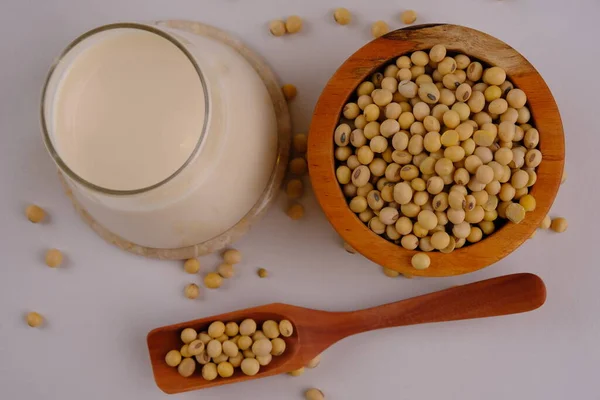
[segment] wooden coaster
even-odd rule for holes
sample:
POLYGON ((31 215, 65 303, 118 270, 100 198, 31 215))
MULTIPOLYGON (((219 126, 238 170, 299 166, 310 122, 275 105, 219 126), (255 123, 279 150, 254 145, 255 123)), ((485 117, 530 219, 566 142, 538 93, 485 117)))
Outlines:
POLYGON ((286 101, 282 93, 280 84, 275 74, 261 57, 243 44, 240 40, 217 28, 198 22, 182 20, 168 20, 166 21, 156 21, 150 24, 165 27, 173 28, 218 40, 237 51, 255 70, 263 81, 271 97, 276 115, 278 130, 278 151, 274 168, 271 176, 263 193, 257 202, 247 214, 235 225, 220 235, 201 243, 195 245, 171 249, 150 248, 132 243, 111 232, 99 223, 79 204, 61 173, 59 171, 60 178, 66 193, 81 217, 98 235, 108 242, 126 251, 146 257, 162 259, 187 259, 221 250, 241 237, 249 230, 250 226, 261 218, 278 193, 284 177, 288 161, 291 138, 291 120, 286 101))

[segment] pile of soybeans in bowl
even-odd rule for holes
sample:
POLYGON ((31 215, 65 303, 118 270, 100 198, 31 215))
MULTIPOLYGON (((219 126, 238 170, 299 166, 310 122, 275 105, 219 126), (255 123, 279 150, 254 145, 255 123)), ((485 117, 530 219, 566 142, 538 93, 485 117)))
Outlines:
POLYGON ((389 62, 359 85, 345 106, 334 134, 336 167, 336 177, 350 208, 374 233, 409 250, 451 252, 466 245, 480 241, 506 223, 520 223, 536 206, 536 200, 529 192, 537 180, 536 169, 542 161, 542 153, 537 149, 540 136, 531 119, 526 93, 512 85, 502 68, 485 64, 464 54, 451 54, 439 43, 429 50, 403 55, 389 62))

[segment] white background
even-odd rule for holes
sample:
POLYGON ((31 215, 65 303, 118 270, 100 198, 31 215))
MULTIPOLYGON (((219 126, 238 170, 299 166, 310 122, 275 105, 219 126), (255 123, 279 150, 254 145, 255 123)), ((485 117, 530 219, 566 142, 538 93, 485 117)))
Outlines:
MULTIPOLYGON (((321 366, 297 378, 281 376, 180 395, 180 399, 300 399, 305 387, 319 386, 330 399, 567 399, 600 399, 598 376, 600 369, 600 313, 598 245, 598 150, 600 143, 598 116, 600 12, 599 1, 490 0, 418 1, 360 0, 318 1, 150 0, 54 1, 0 0, 0 399, 158 399, 167 397, 154 385, 145 342, 146 333, 155 327, 274 301, 330 310, 351 310, 381 304, 463 283, 513 272, 530 271, 542 276, 548 288, 548 302, 538 311, 516 316, 383 330, 348 338, 325 352, 321 366), (551 214, 567 216, 571 228, 563 235, 542 232, 497 265, 467 276, 439 279, 390 279, 363 257, 346 253, 310 193, 303 201, 307 208, 306 219, 294 223, 283 213, 283 198, 238 246, 246 257, 236 276, 217 291, 204 290, 200 300, 190 301, 181 294, 186 283, 201 279, 184 273, 179 262, 154 261, 130 255, 103 242, 80 221, 62 192, 53 165, 42 144, 38 118, 39 98, 43 79, 54 57, 78 34, 104 23, 174 18, 195 19, 231 31, 264 56, 283 80, 297 85, 300 94, 291 106, 296 132, 307 131, 312 110, 322 87, 345 58, 370 39, 369 25, 380 18, 399 28, 398 13, 407 7, 417 9, 420 22, 446 22, 466 25, 488 32, 520 50, 544 76, 560 107, 567 139, 567 183, 563 185, 551 214), (305 19, 305 29, 299 34, 276 39, 267 34, 266 21, 296 13, 305 19), (48 224, 34 225, 26 221, 22 211, 30 201, 44 206, 51 217, 48 224), (45 248, 62 248, 68 260, 63 268, 51 269, 42 263, 45 248), (341 27, 332 22, 331 9, 345 5, 356 17, 351 26, 341 27), (40 311, 49 323, 42 329, 29 329, 22 318, 30 310, 40 311), (255 273, 257 266, 269 269, 269 279, 259 279, 255 273)), ((217 266, 217 256, 201 258, 204 272, 217 266)))

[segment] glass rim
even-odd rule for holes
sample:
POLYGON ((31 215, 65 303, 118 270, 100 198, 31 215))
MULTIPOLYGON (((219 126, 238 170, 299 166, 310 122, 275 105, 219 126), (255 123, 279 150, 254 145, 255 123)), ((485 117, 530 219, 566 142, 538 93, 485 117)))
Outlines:
POLYGON ((124 22, 104 25, 95 28, 84 33, 72 41, 61 53, 51 66, 44 83, 41 99, 40 116, 43 139, 48 151, 60 170, 73 180, 87 188, 101 193, 119 196, 141 194, 162 186, 176 177, 190 164, 197 154, 205 138, 210 114, 210 101, 205 78, 198 64, 192 55, 179 40, 175 37, 155 27, 140 23, 124 22), (137 29, 152 33, 162 37, 172 43, 188 58, 195 70, 201 82, 205 104, 204 108, 205 116, 200 135, 194 148, 184 163, 169 176, 154 184, 137 189, 119 190, 107 188, 91 183, 74 172, 61 158, 51 140, 46 121, 46 99, 48 87, 56 69, 68 53, 83 41, 99 33, 119 28, 132 29, 137 29))

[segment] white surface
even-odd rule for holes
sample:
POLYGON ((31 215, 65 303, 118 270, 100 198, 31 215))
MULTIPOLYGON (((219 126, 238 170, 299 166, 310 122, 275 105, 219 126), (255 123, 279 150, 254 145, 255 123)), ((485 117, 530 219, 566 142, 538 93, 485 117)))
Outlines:
MULTIPOLYGON (((389 302, 454 285, 512 272, 529 271, 544 277, 548 288, 548 303, 533 313, 499 318, 384 330, 348 338, 325 352, 321 366, 297 378, 281 376, 180 395, 180 399, 300 399, 302 390, 313 385, 322 389, 329 399, 535 399, 597 399, 600 326, 596 232, 598 217, 595 209, 600 200, 595 171, 600 143, 596 103, 600 87, 595 74, 600 56, 595 38, 600 37, 598 1, 489 0, 441 2, 408 0, 403 2, 346 0, 330 4, 320 1, 164 1, 160 0, 40 1, 4 0, 0 5, 0 53, 3 57, 0 78, 1 269, 0 276, 0 399, 159 399, 167 397, 154 385, 145 345, 145 334, 154 327, 274 301, 330 310, 350 310, 389 302), (411 6, 419 12, 419 22, 453 22, 484 30, 518 48, 544 76, 559 103, 566 133, 569 180, 562 188, 552 214, 566 216, 571 224, 568 232, 560 235, 542 232, 502 262, 472 275, 442 279, 389 279, 364 258, 347 254, 310 195, 306 197, 307 219, 291 222, 277 206, 239 245, 245 258, 238 275, 217 291, 204 290, 200 301, 186 300, 181 293, 185 284, 200 278, 184 274, 179 263, 154 261, 129 255, 101 241, 78 219, 60 188, 54 168, 43 147, 38 124, 40 87, 51 61, 75 35, 101 24, 122 20, 193 18, 222 27, 244 38, 249 45, 262 53, 285 81, 295 83, 300 92, 292 107, 296 131, 305 131, 320 90, 341 61, 369 39, 369 22, 383 18, 398 28, 397 12, 411 6), (268 37, 266 21, 294 13, 305 17, 306 25, 302 34, 281 38, 268 37), (24 219, 23 208, 31 201, 46 207, 52 220, 46 225, 32 225, 24 219), (43 265, 43 251, 50 246, 65 250, 67 265, 55 271, 43 265), (351 26, 341 27, 331 23, 330 8, 343 4, 357 17, 351 26), (22 315, 32 309, 45 315, 49 324, 42 330, 27 328, 22 315), (254 270, 261 265, 271 271, 269 279, 258 280, 254 270)), ((201 258, 204 272, 214 268, 219 260, 216 256, 201 258)))

